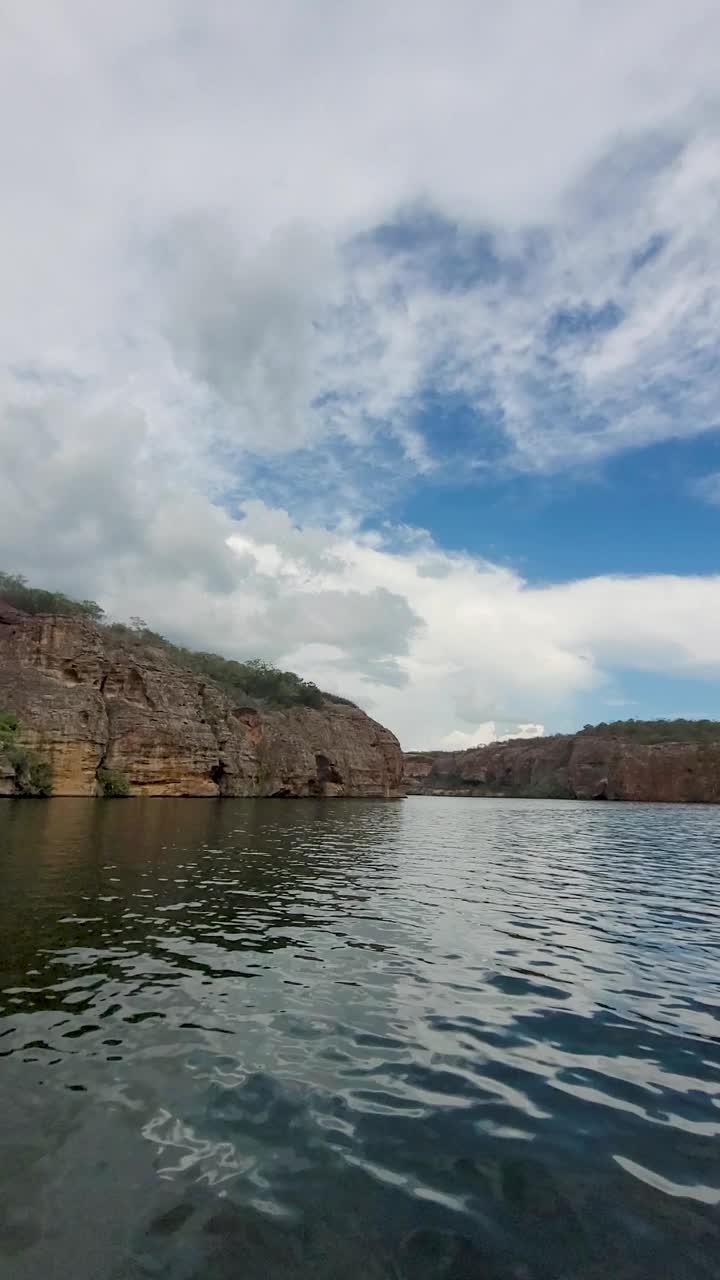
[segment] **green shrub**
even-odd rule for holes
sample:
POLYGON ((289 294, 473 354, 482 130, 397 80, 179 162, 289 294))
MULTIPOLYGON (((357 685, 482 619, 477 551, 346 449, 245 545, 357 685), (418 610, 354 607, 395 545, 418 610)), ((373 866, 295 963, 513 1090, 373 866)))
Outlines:
POLYGON ((589 736, 616 737, 627 739, 646 745, 654 744, 687 742, 698 743, 715 743, 720 741, 720 722, 707 719, 661 719, 649 721, 632 719, 584 726, 582 733, 589 736))
POLYGON ((207 678, 219 686, 231 697, 237 700, 256 700, 278 706, 306 705, 317 708, 324 706, 325 696, 314 683, 303 679, 293 672, 283 671, 260 659, 241 661, 226 658, 210 652, 196 651, 175 644, 150 629, 112 622, 107 628, 108 635, 127 645, 141 649, 150 646, 162 649, 173 664, 207 678))
POLYGON ((0 600, 26 613, 33 615, 43 613, 83 618, 96 623, 101 621, 104 616, 104 610, 93 600, 76 601, 60 592, 31 587, 23 576, 0 571, 0 600))
POLYGON ((127 778, 119 771, 101 766, 97 771, 96 776, 101 796, 105 798, 127 798, 130 794, 130 787, 127 778))
POLYGON ((16 744, 18 725, 15 715, 9 711, 0 709, 0 752, 12 767, 15 777, 15 793, 20 796, 29 797, 46 797, 52 795, 52 776, 50 768, 34 751, 16 744))
POLYGON ((0 749, 12 744, 14 741, 18 726, 16 717, 11 712, 0 710, 0 749))
POLYGON ((52 793, 52 773, 49 765, 43 761, 33 752, 28 750, 24 752, 25 758, 21 766, 20 773, 16 773, 16 782, 20 795, 31 797, 50 797, 52 793))
POLYGON ((41 760, 34 751, 16 746, 7 748, 5 753, 14 770, 16 794, 23 797, 49 797, 52 793, 52 776, 50 768, 47 763, 41 760))

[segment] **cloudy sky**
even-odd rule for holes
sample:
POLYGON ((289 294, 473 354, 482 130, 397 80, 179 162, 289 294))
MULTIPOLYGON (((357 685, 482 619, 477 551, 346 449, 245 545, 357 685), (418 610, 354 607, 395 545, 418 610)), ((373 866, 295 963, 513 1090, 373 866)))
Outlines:
POLYGON ((0 238, 0 566, 40 583, 95 597, 116 617, 138 614, 171 637, 233 656, 263 656, 352 697, 397 732, 406 748, 472 743, 538 725, 550 731, 625 715, 720 715, 720 253, 720 7, 715 0, 393 0, 272 0, 122 0, 0 0, 1 167, 0 238))

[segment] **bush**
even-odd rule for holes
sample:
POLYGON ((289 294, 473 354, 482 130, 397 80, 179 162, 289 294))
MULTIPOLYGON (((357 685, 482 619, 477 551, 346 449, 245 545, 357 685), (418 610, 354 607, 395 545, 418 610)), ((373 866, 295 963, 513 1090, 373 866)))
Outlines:
POLYGON ((49 797, 52 793, 52 775, 48 764, 40 759, 35 752, 21 747, 11 746, 5 752, 7 758, 14 769, 16 794, 23 797, 49 797))
POLYGON ((10 753, 10 759, 15 769, 15 782, 17 794, 24 797, 49 797, 52 793, 52 775, 49 765, 38 757, 34 751, 20 748, 13 748, 10 753))
POLYGON ((104 611, 95 601, 89 600, 78 601, 70 598, 63 593, 30 587, 23 576, 0 571, 0 600, 28 614, 54 614, 63 616, 78 617, 97 623, 103 619, 104 611))
POLYGON ((14 714, 0 709, 0 749, 10 745, 14 742, 17 729, 17 720, 14 714))
POLYGON ((325 697, 315 684, 300 677, 293 672, 283 671, 259 659, 241 661, 225 658, 212 652, 196 651, 175 644, 147 627, 112 622, 107 628, 107 634, 126 645, 138 648, 160 647, 174 665, 209 679, 219 686, 232 698, 245 701, 255 699, 278 706, 306 705, 318 708, 323 706, 325 697))
POLYGON ((17 795, 25 797, 49 797, 52 793, 52 776, 50 768, 34 751, 17 745, 16 740, 18 725, 17 719, 13 713, 0 709, 0 750, 12 767, 15 777, 15 791, 17 795))
POLYGON ((104 798, 127 798, 130 794, 130 787, 127 778, 119 771, 104 767, 100 767, 96 774, 97 782, 100 789, 100 795, 104 798))
POLYGON ((319 707, 323 706, 323 695, 314 683, 304 680, 293 672, 283 671, 259 659, 253 659, 243 662, 224 658, 217 654, 206 652, 196 652, 171 644, 149 631, 148 636, 151 643, 161 643, 171 659, 180 666, 211 679, 233 698, 251 697, 280 706, 289 706, 298 704, 319 707))
POLYGON ((619 737, 647 745, 653 744, 689 742, 694 743, 715 743, 720 741, 720 722, 707 719, 661 719, 650 721, 631 719, 607 723, 602 722, 595 726, 585 725, 581 733, 588 736, 619 737))

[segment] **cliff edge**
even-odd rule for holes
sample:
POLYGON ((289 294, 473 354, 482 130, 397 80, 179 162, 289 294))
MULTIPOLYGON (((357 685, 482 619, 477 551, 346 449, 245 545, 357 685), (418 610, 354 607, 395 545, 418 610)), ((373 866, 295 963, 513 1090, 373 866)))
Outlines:
MULTIPOLYGON (((26 615, 3 604, 0 614, 0 705, 18 717, 20 745, 31 750, 50 766, 54 796, 92 796, 98 794, 98 771, 114 770, 126 781, 131 795, 176 796, 341 796, 396 798, 403 794, 401 749, 394 735, 352 704, 325 699, 319 707, 299 705, 280 708, 236 701, 213 680, 177 666, 161 648, 124 643, 103 627, 65 616, 26 615)), ((0 795, 15 795, 13 771, 0 754, 0 795)))
POLYGON ((404 755, 404 783, 408 794, 434 794, 663 802, 688 803, 720 803, 720 724, 717 741, 637 741, 630 731, 604 732, 587 729, 577 734, 501 742, 457 752, 411 752, 404 755))

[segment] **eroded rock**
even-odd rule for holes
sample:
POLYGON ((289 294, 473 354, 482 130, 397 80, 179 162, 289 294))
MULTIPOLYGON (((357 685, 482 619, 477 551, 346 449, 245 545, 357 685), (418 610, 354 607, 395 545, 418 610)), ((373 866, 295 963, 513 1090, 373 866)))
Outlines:
POLYGON ((480 796, 513 796, 594 800, 720 803, 720 743, 668 742, 647 745, 615 735, 584 733, 498 743, 458 752, 405 753, 405 786, 409 794, 461 794, 480 796))
MULTIPOLYGON (((123 644, 93 625, 72 618, 22 615, 8 619, 0 628, 0 705, 16 712, 20 725, 19 743, 33 749, 52 766, 54 795, 94 796, 97 791, 97 768, 115 769, 129 781, 131 794, 178 796, 360 796, 393 798, 402 794, 402 753, 394 735, 351 704, 327 702, 320 710, 300 705, 281 710, 235 704, 214 682, 173 665, 162 649, 123 644)), ((9 781, 0 772, 0 794, 11 794, 9 781)))

